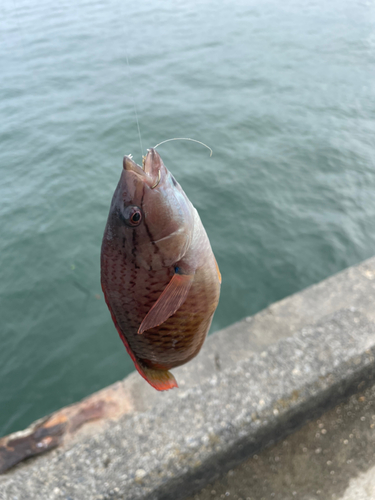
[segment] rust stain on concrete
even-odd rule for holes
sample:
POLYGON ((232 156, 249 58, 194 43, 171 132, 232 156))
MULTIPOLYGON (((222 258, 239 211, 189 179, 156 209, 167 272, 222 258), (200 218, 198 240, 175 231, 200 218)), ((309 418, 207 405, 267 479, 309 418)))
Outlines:
POLYGON ((83 427, 90 427, 85 424, 94 423, 103 426, 108 419, 115 419, 134 410, 134 406, 129 395, 125 389, 123 382, 118 382, 90 396, 75 404, 65 407, 50 415, 33 423, 26 429, 4 437, 0 439, 0 475, 15 465, 26 459, 46 452, 58 446, 63 446, 79 433, 83 427))

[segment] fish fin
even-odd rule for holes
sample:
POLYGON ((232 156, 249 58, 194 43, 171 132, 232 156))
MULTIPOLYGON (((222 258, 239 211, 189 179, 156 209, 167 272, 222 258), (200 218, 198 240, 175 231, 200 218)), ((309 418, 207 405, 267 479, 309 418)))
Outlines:
POLYGON ((186 299, 194 278, 194 275, 183 275, 176 273, 161 294, 156 302, 151 308, 143 320, 138 330, 138 334, 142 334, 143 332, 159 325, 163 323, 179 309, 186 299))
POLYGON ((220 284, 222 283, 222 279, 218 264, 217 263, 216 259, 214 256, 216 267, 217 272, 220 284))
POLYGON ((156 370, 145 366, 138 361, 135 362, 135 366, 140 375, 154 388, 159 391, 163 391, 171 389, 175 387, 178 388, 178 385, 175 378, 172 373, 167 370, 156 370))
POLYGON ((168 390, 178 386, 178 385, 172 373, 167 370, 156 370, 149 368, 145 366, 136 358, 119 326, 110 306, 107 300, 106 295, 103 288, 104 296, 110 312, 112 319, 122 341, 125 347, 133 362, 135 367, 141 376, 153 387, 157 390, 160 391, 168 390))

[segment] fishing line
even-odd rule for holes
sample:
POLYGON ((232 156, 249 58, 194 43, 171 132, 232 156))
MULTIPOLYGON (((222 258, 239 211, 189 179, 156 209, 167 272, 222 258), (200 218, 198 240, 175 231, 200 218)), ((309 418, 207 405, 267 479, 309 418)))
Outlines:
MULTIPOLYGON (((142 159, 143 151, 143 147, 142 142, 140 129, 138 115, 137 109, 135 101, 135 100, 134 96, 132 99, 134 110, 136 120, 137 124, 138 131, 140 144, 141 152, 141 157, 142 159)), ((127 54, 126 52, 125 55, 129 72, 128 74, 130 75, 130 70, 130 66, 127 54)), ((130 82, 130 76, 128 78, 130 82)))
POLYGON ((188 138, 172 138, 161 142, 155 146, 154 145, 154 149, 163 144, 172 141, 179 140, 183 140, 195 142, 202 145, 208 149, 210 150, 210 157, 212 156, 213 152, 211 148, 204 143, 200 141, 194 139, 188 138))

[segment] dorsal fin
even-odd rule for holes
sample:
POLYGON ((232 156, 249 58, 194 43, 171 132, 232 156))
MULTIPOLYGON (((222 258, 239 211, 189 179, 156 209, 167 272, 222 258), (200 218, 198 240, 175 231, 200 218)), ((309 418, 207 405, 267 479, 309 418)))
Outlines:
POLYGON ((222 283, 222 279, 218 264, 217 263, 216 259, 214 256, 216 267, 217 272, 220 284, 222 283))

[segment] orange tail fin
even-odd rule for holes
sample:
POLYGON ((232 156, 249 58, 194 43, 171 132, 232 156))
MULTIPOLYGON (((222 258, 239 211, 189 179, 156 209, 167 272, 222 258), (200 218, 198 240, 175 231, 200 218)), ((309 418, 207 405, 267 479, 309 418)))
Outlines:
POLYGON ((163 391, 171 389, 178 386, 178 385, 172 373, 167 370, 156 370, 146 367, 142 365, 138 361, 134 363, 137 370, 144 379, 154 388, 159 391, 163 391))
POLYGON ((134 363, 135 367, 141 376, 153 387, 157 390, 160 391, 168 390, 178 386, 178 385, 173 375, 167 370, 156 370, 149 368, 145 366, 136 358, 129 345, 117 322, 116 318, 110 306, 105 293, 104 287, 102 287, 105 299, 106 302, 112 317, 112 319, 122 341, 127 351, 134 363))

